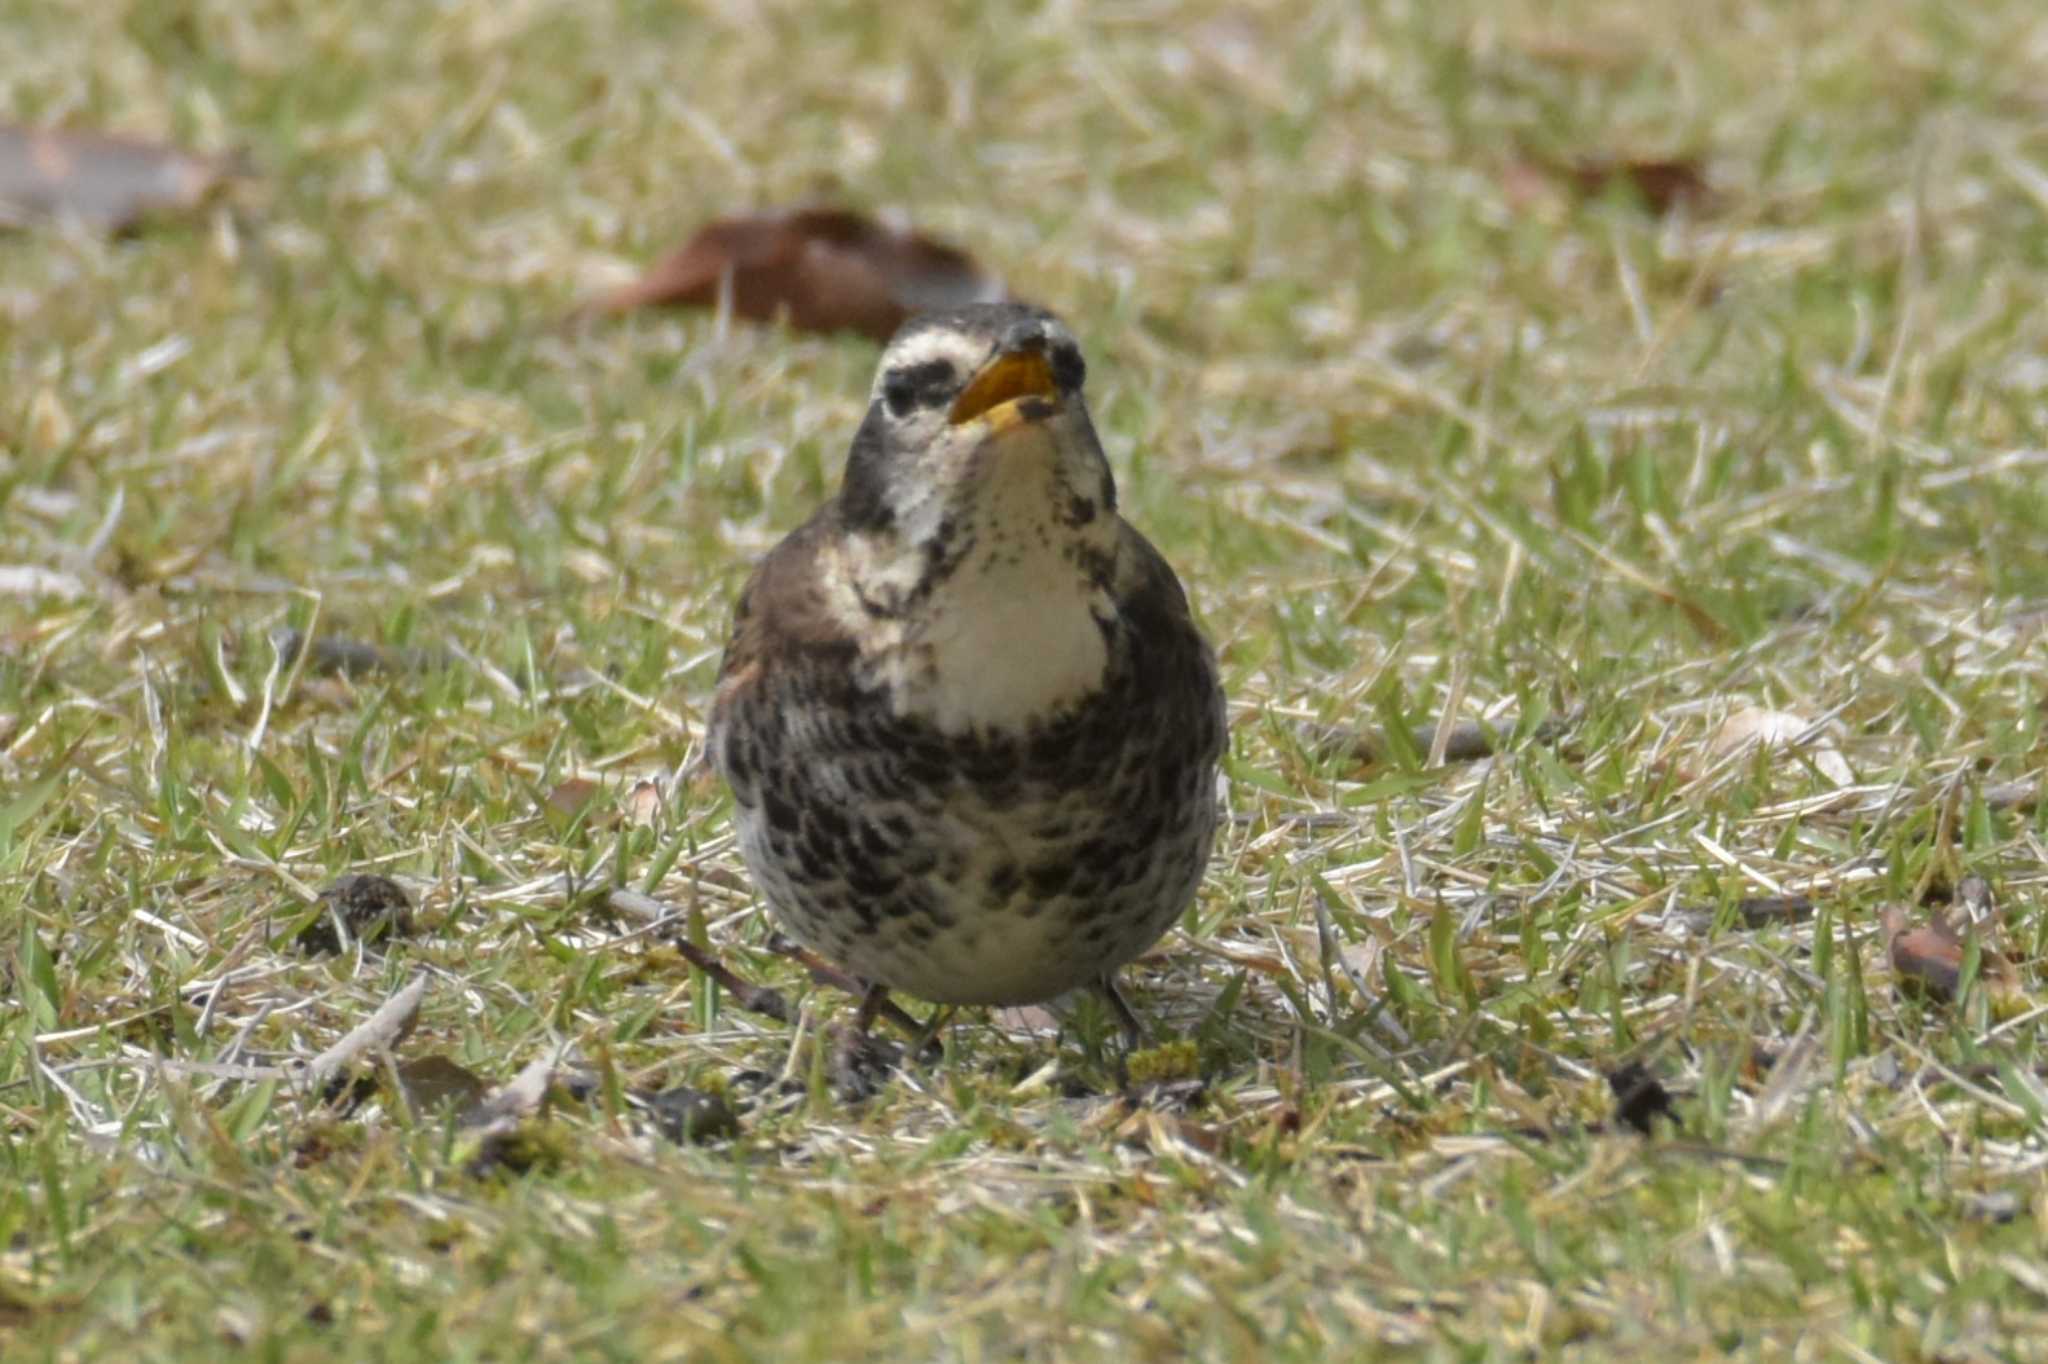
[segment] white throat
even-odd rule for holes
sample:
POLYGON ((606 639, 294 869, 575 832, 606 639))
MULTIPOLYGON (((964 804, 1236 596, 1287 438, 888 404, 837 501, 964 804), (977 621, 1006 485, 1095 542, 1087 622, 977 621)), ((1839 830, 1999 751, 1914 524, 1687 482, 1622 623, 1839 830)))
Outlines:
MULTIPOLYGON (((928 596, 899 618, 863 622, 863 666, 870 682, 887 688, 899 713, 923 717, 948 734, 984 728, 1013 729, 1079 701, 1102 686, 1109 653, 1102 626, 1115 612, 1111 595, 1092 580, 1077 551, 1089 547, 1099 559, 1115 545, 1115 515, 1105 509, 1082 528, 1059 523, 1049 480, 1050 462, 1013 450, 992 470, 970 518, 957 528, 962 558, 928 596)), ((848 589, 860 584, 899 589, 908 575, 907 554, 887 562, 854 545, 846 562, 848 589)), ((850 590, 843 607, 850 615, 860 610, 857 592, 850 590)))
POLYGON ((976 728, 1015 728, 1080 700, 1101 686, 1109 654, 1099 618, 1111 610, 1107 594, 1093 587, 1053 542, 1047 550, 1033 544, 1011 559, 1009 550, 975 553, 932 598, 932 609, 908 641, 910 659, 920 663, 898 695, 910 710, 921 712, 945 733, 957 733, 976 728))

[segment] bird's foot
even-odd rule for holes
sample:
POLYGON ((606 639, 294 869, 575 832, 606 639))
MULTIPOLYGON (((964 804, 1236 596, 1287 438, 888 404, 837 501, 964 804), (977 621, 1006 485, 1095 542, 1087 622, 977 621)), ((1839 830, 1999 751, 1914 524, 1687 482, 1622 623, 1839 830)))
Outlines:
POLYGON ((863 1010, 873 1009, 868 1015, 868 1027, 876 1017, 885 1019, 906 1036, 920 1040, 919 1054, 925 1051, 923 1042, 929 1039, 928 1028, 888 999, 884 990, 878 1004, 870 998, 875 989, 803 946, 778 932, 771 935, 767 945, 770 950, 803 966, 814 982, 836 988, 861 998, 863 1010))
POLYGON ((855 1104, 873 1096, 890 1074, 900 1068, 906 1057, 905 1048, 872 1035, 874 1020, 892 1010, 901 1014, 889 1000, 887 989, 880 985, 863 986, 848 979, 862 1000, 851 1023, 834 1027, 831 1038, 830 1079, 841 1101, 855 1104))

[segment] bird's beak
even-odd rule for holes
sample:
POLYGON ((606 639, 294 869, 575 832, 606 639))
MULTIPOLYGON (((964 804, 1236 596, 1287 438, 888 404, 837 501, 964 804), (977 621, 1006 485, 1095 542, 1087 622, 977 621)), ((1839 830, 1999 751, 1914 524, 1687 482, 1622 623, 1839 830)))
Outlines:
POLYGON ((985 416, 996 429, 1004 429, 1021 421, 1041 418, 1045 411, 1024 411, 1020 400, 1036 398, 1056 403, 1058 392, 1047 356, 1036 350, 1019 350, 999 354, 981 369, 955 400, 949 412, 949 421, 954 427, 985 416))

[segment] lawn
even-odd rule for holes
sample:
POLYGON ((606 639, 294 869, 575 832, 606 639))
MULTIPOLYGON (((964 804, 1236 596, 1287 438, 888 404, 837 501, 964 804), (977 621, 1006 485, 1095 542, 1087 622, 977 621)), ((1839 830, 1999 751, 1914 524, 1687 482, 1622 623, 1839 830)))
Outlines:
POLYGON ((1763 1357, 1975 1360, 2048 1349, 2047 918, 2048 452, 2048 15, 2028 0, 1938 2, 952 5, 895 16, 791 3, 0 0, 0 119, 129 133, 241 158, 243 173, 202 207, 111 238, 71 221, 0 236, 0 678, 0 1352, 8 1359, 821 1359, 1763 1357), (700 751, 731 603, 751 562, 829 494, 867 394, 876 346, 693 310, 566 321, 719 215, 808 202, 903 214, 1066 316, 1089 354, 1091 404, 1132 518, 1175 563, 1220 654, 1233 715, 1224 831, 1198 903, 1128 980, 1162 1043, 1119 1063, 1100 1011, 960 1014, 938 1059, 848 1103, 825 1061, 854 1003, 773 950, 700 751), (1950 1000, 1896 963, 1880 917, 1961 914, 1971 876, 1990 892, 1950 1000), (323 886, 387 876, 412 907, 384 936, 335 933, 323 886), (418 984, 415 1025, 307 1078, 303 1066, 418 984), (692 943, 788 1000, 787 1021, 743 1007, 685 959, 692 943), (1622 1121, 1609 1076, 1633 1065, 1671 1110, 1622 1121))

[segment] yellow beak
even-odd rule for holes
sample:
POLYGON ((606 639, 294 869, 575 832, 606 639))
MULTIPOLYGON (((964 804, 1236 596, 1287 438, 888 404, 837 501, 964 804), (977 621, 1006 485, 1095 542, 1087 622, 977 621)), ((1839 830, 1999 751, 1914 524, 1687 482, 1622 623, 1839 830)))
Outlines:
POLYGON ((949 412, 949 421, 956 426, 993 413, 992 421, 999 426, 1009 426, 1016 413, 995 413, 995 409, 1024 398, 1057 399, 1057 389, 1047 357, 1038 351, 1016 351, 999 355, 982 368, 956 399, 949 412))

